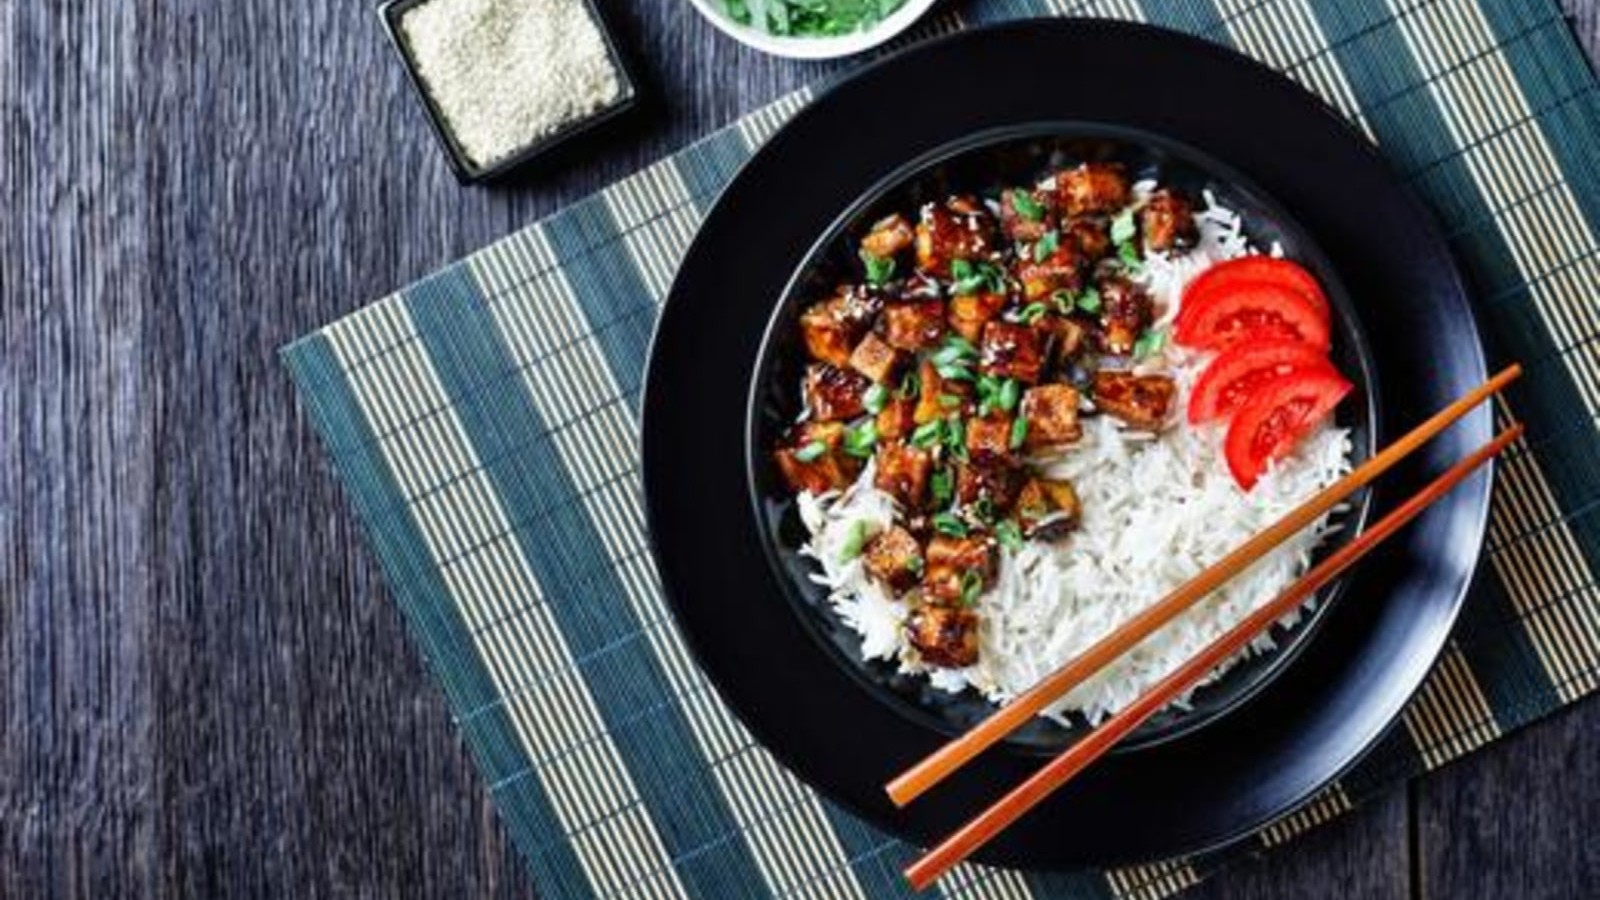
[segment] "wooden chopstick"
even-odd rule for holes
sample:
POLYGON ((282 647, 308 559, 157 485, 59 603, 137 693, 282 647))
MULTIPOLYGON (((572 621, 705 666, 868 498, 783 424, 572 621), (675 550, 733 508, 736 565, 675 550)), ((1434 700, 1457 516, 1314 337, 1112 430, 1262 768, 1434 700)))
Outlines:
POLYGON ((1132 618, 959 737, 953 739, 885 785, 888 795, 896 806, 905 806, 1021 725, 1090 676, 1119 657, 1294 534, 1362 488, 1521 374, 1521 366, 1512 364, 1443 409, 1196 576, 1132 618))
POLYGON ((949 870, 1097 759, 1138 726, 1316 592, 1517 439, 1524 428, 1515 424, 1456 464, 1355 539, 1334 552, 1265 606, 1261 607, 1059 756, 904 870, 904 876, 920 891, 949 870))

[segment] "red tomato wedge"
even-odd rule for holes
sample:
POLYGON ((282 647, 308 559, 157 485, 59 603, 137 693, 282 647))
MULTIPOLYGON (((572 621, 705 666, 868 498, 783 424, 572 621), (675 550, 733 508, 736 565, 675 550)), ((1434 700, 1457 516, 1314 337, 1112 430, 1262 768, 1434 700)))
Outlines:
POLYGON ((1320 351, 1301 341, 1281 338, 1235 343, 1215 358, 1200 376, 1191 392, 1187 412, 1189 422, 1196 424, 1230 417, 1262 386, 1278 378, 1305 372, 1338 374, 1320 351))
POLYGON ((1315 277, 1303 267, 1291 260, 1262 256, 1245 256, 1219 263, 1207 269, 1188 284, 1184 292, 1177 321, 1180 323, 1196 309, 1206 297, 1227 291, 1230 287, 1253 282, 1274 284, 1301 293, 1325 320, 1329 317, 1329 303, 1315 277))
POLYGON ((1231 472, 1242 489, 1250 491, 1271 462, 1283 458, 1351 391, 1352 385, 1335 371, 1327 370, 1286 375, 1259 386, 1233 417, 1225 439, 1225 456, 1231 472))
POLYGON ((1243 282, 1201 297, 1175 322, 1174 335, 1178 343, 1191 347, 1220 350, 1247 339, 1284 338, 1301 341, 1320 351, 1326 352, 1331 344, 1328 318, 1298 291, 1268 282, 1243 282))

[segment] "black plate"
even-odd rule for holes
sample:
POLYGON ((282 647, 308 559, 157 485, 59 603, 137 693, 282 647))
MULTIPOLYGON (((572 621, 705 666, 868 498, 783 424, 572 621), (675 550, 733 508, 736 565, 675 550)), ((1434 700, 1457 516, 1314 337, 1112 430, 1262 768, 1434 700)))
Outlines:
MULTIPOLYGON (((1088 160, 1120 162, 1135 180, 1149 177, 1198 199, 1207 192, 1242 216, 1246 234, 1257 247, 1281 246, 1286 255, 1311 268, 1325 288, 1334 311, 1333 361, 1354 383, 1356 391, 1338 410, 1339 424, 1351 431, 1354 465, 1369 457, 1379 436, 1378 391, 1370 350, 1353 306, 1330 262, 1300 225, 1244 176, 1193 148, 1149 133, 1096 123, 1056 122, 1007 127, 968 136, 904 165, 856 199, 820 238, 798 267, 765 332, 751 384, 746 455, 755 519, 784 593, 811 633, 883 703, 920 723, 953 736, 967 730, 996 708, 973 689, 954 695, 933 688, 925 677, 902 674, 894 662, 862 662, 859 636, 830 609, 827 590, 812 580, 820 566, 799 552, 807 536, 771 451, 800 411, 798 384, 808 361, 797 323, 807 305, 830 293, 835 284, 860 277, 859 240, 879 218, 894 212, 909 212, 958 192, 993 197, 1006 186, 1031 183, 1048 173, 1088 160)), ((1291 659, 1346 583, 1340 580, 1319 595, 1320 604, 1291 630, 1277 630, 1278 651, 1251 657, 1232 667, 1221 680, 1196 690, 1189 709, 1170 707, 1154 716, 1119 747, 1117 753, 1177 737, 1208 722, 1252 696, 1291 659)), ((1081 719, 1068 728, 1041 717, 1009 736, 1018 747, 1040 753, 1057 752, 1083 732, 1081 719)), ((1323 556, 1360 532, 1370 497, 1363 491, 1336 537, 1323 544, 1323 556)))
MULTIPOLYGON (((800 112, 743 168, 706 218, 683 263, 656 330, 643 405, 643 463, 648 517, 663 585, 682 631, 706 672, 759 741, 810 784, 875 824, 918 844, 935 841, 1034 770, 1037 758, 1010 749, 991 752, 906 811, 893 810, 881 788, 887 779, 936 747, 944 735, 889 709, 823 650, 784 604, 745 493, 745 400, 764 326, 798 262, 849 204, 906 163, 972 134, 1031 122, 1102 121, 1169 137, 1235 167, 1294 215, 1327 254, 1356 305, 1383 377, 1385 425, 1398 434, 1485 378, 1481 338, 1441 233, 1363 138, 1327 107, 1278 74, 1230 51, 1174 32, 1114 22, 1041 20, 984 28, 925 44, 864 70, 800 112), (1020 89, 1043 75, 1063 89, 1020 89)), ((1188 736, 1104 759, 985 849, 978 858, 997 864, 1055 868, 1122 864, 1211 847, 1236 839, 1300 804, 1356 761, 1391 725, 1442 649, 1479 557, 1487 516, 1490 475, 1484 471, 1433 507, 1362 566, 1294 662, 1246 703, 1188 736)), ((1481 409, 1390 476, 1373 500, 1380 511, 1490 436, 1490 415, 1481 409)))

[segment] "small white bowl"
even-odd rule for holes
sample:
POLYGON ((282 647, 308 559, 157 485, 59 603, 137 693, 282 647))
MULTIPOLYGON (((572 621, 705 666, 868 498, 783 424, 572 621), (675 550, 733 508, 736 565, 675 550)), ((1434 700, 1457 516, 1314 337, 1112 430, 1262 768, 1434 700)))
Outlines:
POLYGON ((694 7, 719 30, 740 42, 763 52, 787 58, 816 60, 843 57, 862 52, 882 44, 906 30, 936 4, 939 0, 908 0, 894 12, 867 30, 851 34, 827 37, 776 36, 736 22, 727 15, 723 0, 690 0, 694 7))

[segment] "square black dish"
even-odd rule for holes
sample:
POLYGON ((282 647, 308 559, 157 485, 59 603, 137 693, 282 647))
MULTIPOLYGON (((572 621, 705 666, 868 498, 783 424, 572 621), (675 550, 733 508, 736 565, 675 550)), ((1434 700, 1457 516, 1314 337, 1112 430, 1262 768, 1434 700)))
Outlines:
POLYGON ((639 91, 625 55, 621 53, 602 13, 593 0, 578 0, 602 40, 606 57, 618 80, 619 90, 616 98, 603 107, 578 117, 486 164, 475 164, 452 128, 448 117, 420 72, 414 53, 400 24, 409 12, 436 0, 386 0, 377 10, 391 44, 404 66, 412 89, 425 112, 430 126, 458 180, 463 183, 475 183, 495 179, 538 159, 630 111, 637 105, 639 91))

